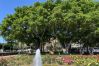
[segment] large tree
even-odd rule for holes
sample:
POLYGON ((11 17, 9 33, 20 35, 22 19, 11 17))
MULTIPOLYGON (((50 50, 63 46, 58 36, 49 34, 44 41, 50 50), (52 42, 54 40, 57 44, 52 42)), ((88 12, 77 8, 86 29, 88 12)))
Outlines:
POLYGON ((30 43, 34 43, 37 47, 37 48, 41 46, 43 42, 45 42, 49 40, 52 37, 58 38, 58 39, 63 46, 68 43, 72 42, 76 42, 80 41, 86 45, 90 45, 95 42, 98 43, 99 33, 99 3, 91 1, 92 0, 47 0, 47 1, 43 3, 37 2, 32 6, 17 7, 15 10, 15 13, 11 15, 8 15, 3 21, 0 30, 1 30, 1 34, 6 40, 17 41, 25 43, 29 45, 30 43))

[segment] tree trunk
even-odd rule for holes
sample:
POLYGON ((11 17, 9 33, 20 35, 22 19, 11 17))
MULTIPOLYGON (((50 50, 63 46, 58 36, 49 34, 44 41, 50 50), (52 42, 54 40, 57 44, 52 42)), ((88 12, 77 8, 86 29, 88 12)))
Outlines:
POLYGON ((44 51, 44 44, 43 42, 42 47, 43 53, 44 51))
POLYGON ((40 49, 40 39, 38 38, 36 38, 36 43, 35 41, 36 45, 35 43, 36 46, 36 49, 40 49))
POLYGON ((71 45, 70 43, 68 50, 69 53, 71 53, 71 45))
POLYGON ((42 43, 40 43, 40 49, 42 53, 42 43))

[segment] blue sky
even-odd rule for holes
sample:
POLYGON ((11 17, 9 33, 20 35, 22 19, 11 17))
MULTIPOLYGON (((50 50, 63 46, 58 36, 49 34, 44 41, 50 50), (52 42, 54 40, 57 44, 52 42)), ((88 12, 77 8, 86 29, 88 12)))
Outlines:
POLYGON ((13 14, 14 13, 14 9, 19 6, 29 5, 33 5, 34 2, 40 1, 41 2, 45 0, 0 0, 0 23, 1 23, 4 17, 8 14, 13 14))
MULTIPOLYGON (((17 7, 29 5, 33 5, 33 3, 38 1, 41 2, 46 1, 44 0, 0 0, 0 24, 1 24, 4 17, 6 17, 7 14, 13 14, 14 13, 14 9, 17 7)), ((1 35, 0 38, 0 43, 6 42, 5 41, 2 37, 1 35)))

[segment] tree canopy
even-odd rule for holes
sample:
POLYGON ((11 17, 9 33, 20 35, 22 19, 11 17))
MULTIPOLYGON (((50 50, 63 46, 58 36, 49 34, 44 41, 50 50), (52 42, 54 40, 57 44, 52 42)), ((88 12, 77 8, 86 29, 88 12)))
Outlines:
POLYGON ((10 15, 7 15, 2 22, 2 25, 0 27, 1 35, 8 41, 17 41, 27 43, 27 44, 34 43, 39 47, 42 42, 50 41, 48 40, 52 37, 58 38, 58 39, 62 45, 67 44, 65 43, 75 42, 79 42, 86 44, 84 45, 88 45, 93 46, 91 45, 99 43, 98 38, 99 40, 99 2, 95 2, 91 0, 48 0, 45 2, 37 2, 33 4, 35 5, 29 6, 18 7, 15 9, 15 13, 10 15))

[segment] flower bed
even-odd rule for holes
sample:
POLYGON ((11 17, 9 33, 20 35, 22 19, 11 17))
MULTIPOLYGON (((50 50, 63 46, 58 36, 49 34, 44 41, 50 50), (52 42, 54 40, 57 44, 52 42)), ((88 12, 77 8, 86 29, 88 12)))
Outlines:
POLYGON ((73 65, 73 66, 99 66, 99 55, 66 55, 66 56, 48 56, 48 59, 45 58, 42 58, 44 59, 43 62, 47 63, 47 64, 51 64, 51 60, 54 60, 52 61, 52 65, 54 63, 59 65, 73 65), (45 61, 44 61, 45 60, 45 61))
MULTIPOLYGON (((56 55, 44 55, 42 56, 43 66, 99 66, 99 55, 60 55, 62 56, 56 55)), ((0 66, 31 66, 32 62, 33 58, 32 60, 33 56, 31 55, 15 55, 17 56, 4 57, 0 57, 0 66)))

